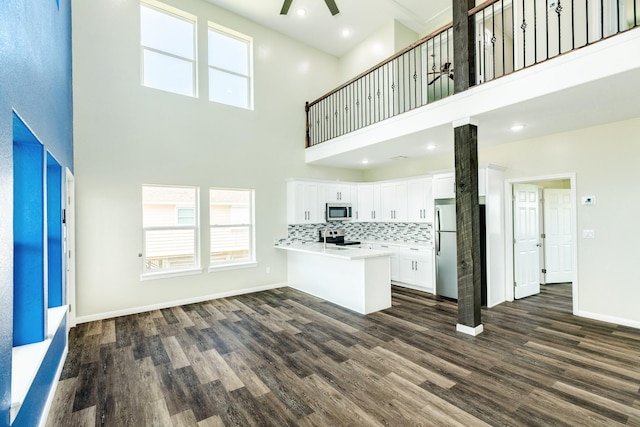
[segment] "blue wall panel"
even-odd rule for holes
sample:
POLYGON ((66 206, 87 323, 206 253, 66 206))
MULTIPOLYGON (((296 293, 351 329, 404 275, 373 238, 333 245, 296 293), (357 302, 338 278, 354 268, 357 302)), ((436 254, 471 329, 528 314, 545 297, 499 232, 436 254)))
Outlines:
POLYGON ((63 182, 62 179, 62 168, 51 155, 47 153, 46 169, 47 211, 47 264, 48 292, 47 299, 49 308, 63 305, 63 260, 62 191, 63 182))
POLYGON ((56 380, 55 376, 67 345, 67 322, 66 314, 64 319, 58 327, 40 368, 14 422, 12 427, 30 427, 37 426, 42 415, 44 403, 47 398, 52 385, 56 380))
POLYGON ((18 346, 43 341, 45 334, 44 256, 44 148, 32 135, 23 136, 25 125, 14 114, 14 135, 21 135, 14 143, 13 157, 14 185, 14 213, 13 217, 14 241, 13 266, 14 270, 13 321, 13 345, 18 346))
MULTIPOLYGON (((44 149, 52 154, 62 167, 73 171, 72 116, 71 25, 71 0, 0 0, 0 7, 0 427, 9 425, 11 395, 11 365, 13 338, 14 297, 13 292, 13 227, 13 141, 13 111, 17 112, 44 145, 44 149)), ((50 352, 39 373, 37 386, 39 390, 50 389, 53 383, 55 359, 60 357, 60 352, 50 352)), ((44 404, 44 393, 29 394, 28 409, 39 415, 44 404)), ((20 141, 19 135, 14 139, 20 141)))

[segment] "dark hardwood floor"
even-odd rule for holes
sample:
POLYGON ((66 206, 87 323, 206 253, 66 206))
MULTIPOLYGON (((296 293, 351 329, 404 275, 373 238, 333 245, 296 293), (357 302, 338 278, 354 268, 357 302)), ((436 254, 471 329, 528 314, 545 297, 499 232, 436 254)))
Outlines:
POLYGON ((640 426, 640 331, 571 316, 571 284, 543 286, 542 294, 482 311, 485 332, 476 338, 455 332, 456 304, 430 295, 394 286, 392 308, 365 317, 288 288, 217 300, 79 325, 71 331, 69 352, 46 426, 380 426, 475 426, 484 425, 507 426, 640 426))

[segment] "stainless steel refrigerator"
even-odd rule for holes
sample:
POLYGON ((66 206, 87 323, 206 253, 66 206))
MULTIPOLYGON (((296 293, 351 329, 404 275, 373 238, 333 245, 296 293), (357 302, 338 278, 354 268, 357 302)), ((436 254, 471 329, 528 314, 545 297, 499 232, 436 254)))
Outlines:
MULTIPOLYGON (((442 296, 454 299, 458 299, 457 266, 456 216, 455 199, 440 199, 435 201, 435 243, 436 265, 436 294, 442 296)), ((479 208, 479 214, 481 257, 481 303, 484 307, 487 302, 486 257, 486 230, 485 223, 486 219, 485 206, 481 204, 479 208)))
POLYGON ((444 200, 436 200, 435 213, 435 243, 436 265, 436 294, 446 297, 457 299, 458 295, 457 274, 457 254, 456 231, 456 208, 454 199, 448 199, 444 200))

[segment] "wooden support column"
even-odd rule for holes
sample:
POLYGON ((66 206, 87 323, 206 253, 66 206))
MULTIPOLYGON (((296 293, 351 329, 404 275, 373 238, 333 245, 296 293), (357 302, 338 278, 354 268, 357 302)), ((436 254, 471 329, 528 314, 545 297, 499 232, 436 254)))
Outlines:
POLYGON ((481 274, 480 225, 478 185, 477 125, 470 123, 462 124, 454 123, 455 143, 454 141, 455 159, 456 197, 457 256, 458 292, 458 331, 473 335, 481 333, 483 329, 481 322, 481 274))
POLYGON ((454 61, 453 65, 454 69, 454 93, 459 93, 466 90, 475 85, 476 76, 475 67, 475 32, 473 19, 469 17, 468 13, 475 5, 475 0, 453 0, 453 39, 454 61))
MULTIPOLYGON (((457 256, 458 290, 458 319, 457 330, 472 335, 476 335, 482 332, 481 315, 481 264, 479 214, 478 178, 477 125, 468 118, 454 123, 455 140, 454 144, 455 160, 456 194, 457 256)), ((454 85, 454 93, 460 93, 475 85, 475 36, 474 23, 467 12, 475 6, 475 0, 453 0, 454 85)))

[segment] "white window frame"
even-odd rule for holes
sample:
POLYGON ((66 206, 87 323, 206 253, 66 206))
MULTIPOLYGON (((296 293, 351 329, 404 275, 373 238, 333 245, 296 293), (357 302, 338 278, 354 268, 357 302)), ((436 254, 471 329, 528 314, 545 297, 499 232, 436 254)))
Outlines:
POLYGON ((200 243, 200 222, 199 217, 200 195, 200 188, 195 186, 164 185, 144 184, 141 188, 148 187, 179 188, 189 188, 195 190, 194 224, 178 224, 170 226, 144 226, 144 199, 142 199, 142 208, 141 212, 142 216, 142 250, 141 255, 142 263, 141 267, 142 269, 141 280, 147 280, 161 278, 198 274, 202 272, 201 264, 200 243), (146 233, 149 231, 171 231, 174 230, 193 230, 194 234, 194 249, 195 265, 191 266, 171 268, 156 270, 150 270, 146 268, 146 233))
MULTIPOLYGON (((142 86, 175 94, 198 98, 198 57, 197 34, 198 32, 197 17, 184 11, 155 0, 140 0, 140 7, 147 7, 170 16, 193 24, 193 49, 194 55, 193 59, 185 57, 168 52, 145 46, 142 43, 142 34, 140 34, 140 56, 141 72, 140 77, 142 86), (147 51, 185 61, 192 63, 192 91, 191 95, 187 95, 169 90, 145 85, 144 76, 144 69, 145 65, 144 56, 145 51, 147 51)), ((140 28, 142 28, 142 18, 140 18, 140 28)))
MULTIPOLYGON (((211 65, 211 58, 207 57, 207 78, 210 74, 209 71, 213 70, 229 74, 247 79, 247 107, 241 107, 231 104, 222 104, 250 110, 254 110, 254 93, 253 89, 254 85, 253 80, 253 38, 231 29, 209 21, 208 23, 207 40, 209 39, 209 32, 212 31, 237 40, 247 44, 247 74, 245 75, 223 68, 216 67, 211 65)), ((221 103, 211 99, 210 90, 209 88, 209 93, 207 95, 210 102, 221 103)), ((209 78, 209 86, 211 87, 213 83, 209 78)))
POLYGON ((249 227, 249 259, 235 260, 226 260, 218 262, 212 262, 211 259, 212 242, 209 243, 209 272, 216 271, 239 268, 253 267, 257 266, 255 242, 255 189, 237 188, 209 187, 209 210, 211 210, 212 201, 211 200, 211 190, 218 190, 244 191, 250 193, 249 202, 249 212, 250 224, 238 224, 219 225, 213 224, 213 218, 210 218, 209 236, 211 236, 211 231, 216 228, 224 228, 249 227))

